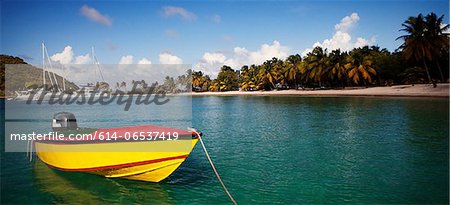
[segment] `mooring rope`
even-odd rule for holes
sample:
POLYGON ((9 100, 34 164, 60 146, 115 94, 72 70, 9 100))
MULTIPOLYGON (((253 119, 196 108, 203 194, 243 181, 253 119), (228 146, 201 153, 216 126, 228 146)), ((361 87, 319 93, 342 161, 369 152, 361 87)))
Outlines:
POLYGON ((27 142, 27 151, 26 149, 27 153, 27 159, 29 156, 29 161, 31 162, 33 158, 33 139, 29 140, 27 142))
POLYGON ((207 158, 208 159, 211 166, 218 180, 226 193, 234 205, 237 205, 236 201, 234 199, 223 182, 213 163, 204 143, 202 140, 202 138, 199 133, 194 129, 192 129, 196 134, 198 137, 204 151, 207 158))
POLYGON ((30 140, 27 140, 26 151, 26 157, 28 160, 29 154, 29 146, 30 140))

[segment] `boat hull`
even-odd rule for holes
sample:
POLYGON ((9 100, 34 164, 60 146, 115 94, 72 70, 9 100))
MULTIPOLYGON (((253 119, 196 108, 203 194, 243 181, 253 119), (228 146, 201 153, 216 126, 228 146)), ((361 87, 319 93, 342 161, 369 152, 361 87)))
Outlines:
POLYGON ((110 178, 121 178, 152 182, 158 182, 166 178, 176 170, 186 159, 198 141, 198 137, 187 140, 157 141, 123 142, 105 143, 65 144, 64 145, 44 142, 35 142, 35 147, 38 158, 46 164, 54 168, 65 171, 92 173, 110 178), (105 151, 101 151, 103 147, 108 147, 108 150, 120 150, 119 147, 131 147, 146 148, 147 152, 133 151, 123 151, 117 152, 105 151), (161 151, 165 147, 176 147, 171 151, 168 149, 161 151))

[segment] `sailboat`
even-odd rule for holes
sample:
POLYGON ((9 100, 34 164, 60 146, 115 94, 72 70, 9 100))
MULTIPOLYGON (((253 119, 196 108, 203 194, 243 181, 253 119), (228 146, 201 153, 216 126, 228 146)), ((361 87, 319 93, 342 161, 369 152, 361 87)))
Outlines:
POLYGON ((34 96, 33 92, 34 92, 36 91, 32 89, 28 89, 28 90, 15 91, 16 95, 17 96, 12 99, 13 100, 28 100, 32 94, 34 96))
POLYGON ((106 83, 103 74, 102 70, 100 66, 100 63, 97 58, 95 54, 95 48, 93 47, 92 46, 91 55, 93 62, 94 67, 95 65, 94 72, 94 83, 87 83, 79 86, 81 87, 77 92, 80 94, 84 95, 85 100, 86 99, 92 99, 94 100, 99 98, 105 93, 109 93, 109 90, 105 89, 106 88, 101 88, 101 84, 106 83), (97 80, 97 71, 98 73, 101 81, 99 83, 97 80))
MULTIPOLYGON (((31 89, 24 91, 16 91, 16 96, 13 100, 27 100, 38 101, 36 100, 43 101, 48 100, 53 97, 59 98, 62 94, 62 90, 61 90, 56 76, 54 72, 48 71, 47 66, 46 62, 45 64, 46 59, 51 70, 53 67, 51 61, 49 57, 47 49, 43 41, 42 44, 42 83, 42 87, 38 89, 31 89), (46 82, 47 76, 50 81, 50 87, 46 82), (49 86, 52 90, 47 90, 49 86)), ((66 79, 62 78, 63 82, 63 86, 65 87, 65 80, 66 79)))

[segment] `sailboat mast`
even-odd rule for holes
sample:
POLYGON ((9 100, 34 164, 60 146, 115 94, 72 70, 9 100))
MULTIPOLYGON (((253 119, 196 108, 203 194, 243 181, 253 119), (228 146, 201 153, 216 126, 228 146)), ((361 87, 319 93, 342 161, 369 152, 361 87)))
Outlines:
MULTIPOLYGON (((95 51, 94 46, 91 47, 92 53, 92 58, 94 66, 96 64, 95 57, 95 51)), ((96 86, 97 82, 97 76, 96 78, 97 74, 97 69, 95 66, 94 71, 94 86, 96 86)))
POLYGON ((67 90, 66 89, 65 81, 66 77, 66 70, 64 66, 62 64, 61 67, 62 65, 63 74, 62 78, 63 84, 63 91, 67 90))
MULTIPOLYGON (((52 89, 56 89, 53 87, 56 86, 58 92, 60 90, 59 87, 58 82, 54 73, 55 72, 47 72, 51 83, 52 89), (53 75, 53 80, 52 78, 53 75)), ((44 47, 45 52, 47 59, 47 61, 49 65, 51 70, 53 70, 52 64, 49 56, 48 51, 46 47, 44 47)))
POLYGON ((93 59, 93 63, 96 65, 95 70, 95 75, 97 75, 97 69, 101 79, 101 82, 105 82, 102 71, 100 65, 100 63, 95 55, 95 50, 94 48, 96 47, 92 46, 93 59))
POLYGON ((44 46, 44 42, 42 42, 42 64, 43 76, 42 74, 43 80, 43 88, 45 91, 45 86, 46 82, 45 77, 45 55, 44 46))

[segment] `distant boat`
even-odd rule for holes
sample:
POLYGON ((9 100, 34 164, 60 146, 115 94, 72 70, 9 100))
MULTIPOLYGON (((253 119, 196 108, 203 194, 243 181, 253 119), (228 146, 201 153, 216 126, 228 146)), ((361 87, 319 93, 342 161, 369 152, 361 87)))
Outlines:
POLYGON ((80 89, 76 91, 78 93, 82 95, 87 99, 96 99, 100 98, 103 94, 104 93, 109 93, 111 92, 107 89, 110 87, 105 88, 101 86, 105 84, 109 86, 105 81, 101 67, 99 62, 95 54, 95 49, 93 46, 91 52, 91 57, 93 61, 93 65, 95 65, 93 76, 94 76, 94 83, 88 83, 84 85, 80 85, 80 89), (101 81, 99 83, 97 80, 97 76, 100 76, 101 81))
POLYGON ((19 91, 15 91, 16 95, 17 96, 12 99, 14 100, 27 100, 29 99, 31 94, 33 91, 33 89, 29 89, 31 90, 19 91))
MULTIPOLYGON (((50 59, 49 59, 47 50, 45 46, 44 42, 42 42, 42 84, 42 88, 36 89, 31 89, 24 91, 15 91, 16 95, 17 96, 13 99, 16 100, 30 100, 34 101, 41 100, 48 100, 52 97, 56 97, 57 98, 62 95, 62 91, 59 86, 58 81, 54 72, 47 71, 46 67, 45 58, 47 55, 47 60, 50 65, 50 67, 52 67, 50 59), (48 77, 50 81, 51 85, 55 86, 56 87, 52 87, 53 91, 50 91, 46 90, 47 85, 46 81, 46 77, 48 77)), ((63 82, 63 87, 65 87, 65 79, 63 78, 63 82)))
POLYGON ((100 91, 96 88, 97 87, 89 83, 87 84, 85 84, 79 85, 80 89, 76 91, 77 93, 84 96, 86 100, 87 99, 96 99, 100 98, 103 92, 106 92, 104 91, 100 91))
MULTIPOLYGON (((43 87, 38 89, 31 89, 23 91, 15 91, 16 95, 17 96, 13 98, 13 100, 22 101, 33 100, 31 101, 44 100, 48 100, 52 97, 51 96, 52 93, 44 91, 43 87)), ((60 94, 61 93, 56 93, 55 96, 59 96, 60 94)))
POLYGON ((94 129, 84 129, 78 128, 74 114, 63 112, 54 115, 53 124, 54 131, 59 132, 64 135, 65 140, 55 140, 47 139, 33 142, 38 158, 49 166, 60 170, 72 172, 85 172, 104 176, 110 178, 121 178, 152 182, 158 182, 166 178, 178 168, 187 158, 199 139, 196 133, 178 129, 150 125, 114 128, 94 129), (150 133, 148 132, 171 133, 177 133, 177 140, 126 140, 127 133, 150 133), (68 135, 85 134, 92 134, 96 132, 96 136, 92 139, 69 139, 68 135), (118 136, 116 140, 108 140, 104 137, 114 133, 118 136), (104 133, 101 137, 99 133, 104 133))

